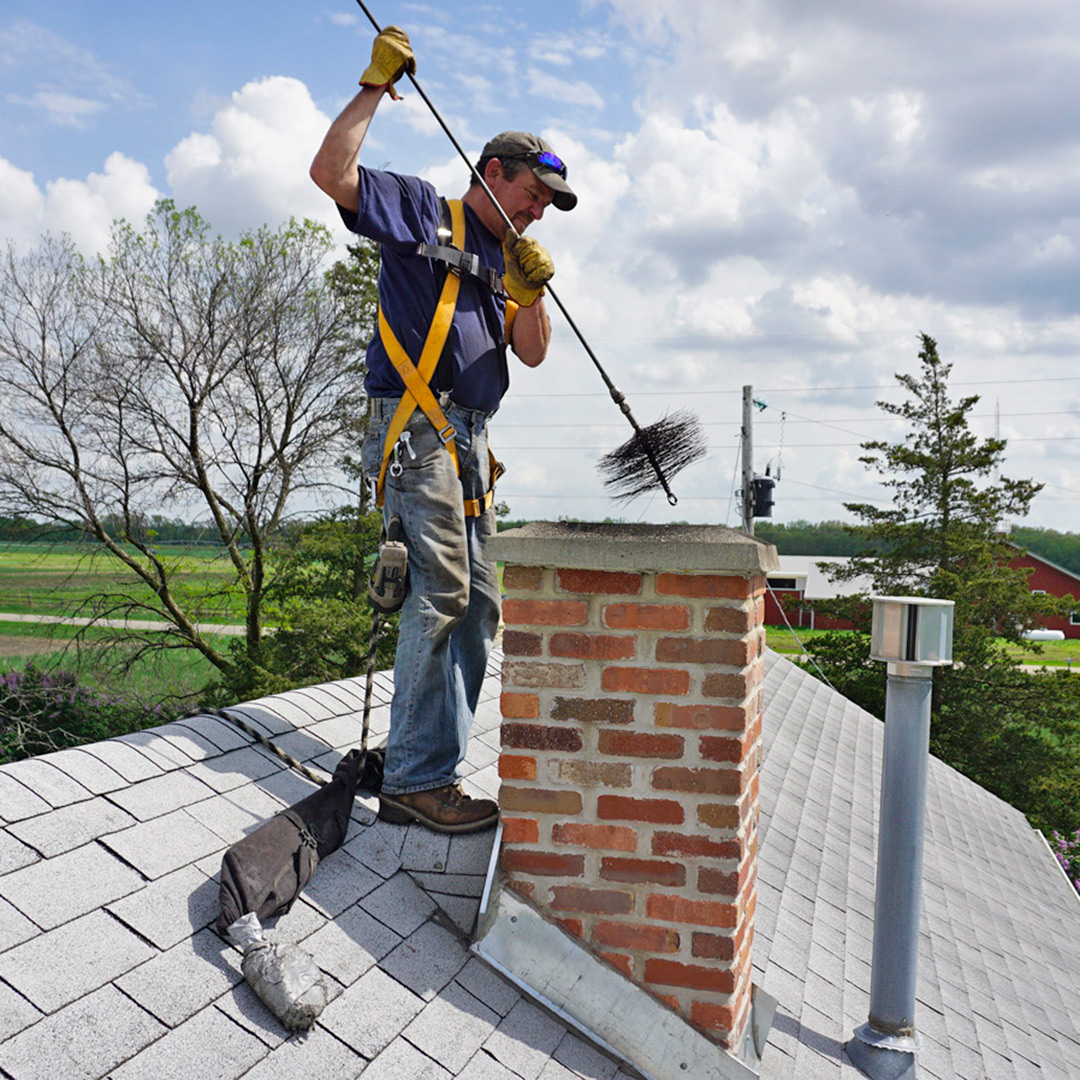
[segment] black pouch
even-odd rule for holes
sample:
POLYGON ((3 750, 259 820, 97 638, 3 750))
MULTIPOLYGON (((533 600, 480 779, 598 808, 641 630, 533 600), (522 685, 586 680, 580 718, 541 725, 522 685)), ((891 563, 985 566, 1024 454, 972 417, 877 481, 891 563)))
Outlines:
POLYGON ((384 751, 352 749, 339 762, 331 782, 268 821, 228 849, 223 857, 220 877, 218 931, 224 935, 228 927, 244 914, 254 912, 261 922, 289 911, 316 871, 318 861, 340 847, 345 838, 356 791, 361 790, 377 793, 381 786, 384 751))

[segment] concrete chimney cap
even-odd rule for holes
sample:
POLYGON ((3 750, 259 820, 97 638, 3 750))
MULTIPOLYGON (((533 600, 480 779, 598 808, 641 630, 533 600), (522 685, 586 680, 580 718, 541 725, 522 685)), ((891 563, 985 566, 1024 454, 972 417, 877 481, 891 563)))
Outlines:
POLYGON ((724 526, 680 524, 537 522, 491 536, 485 545, 485 554, 493 559, 525 565, 617 571, 716 572, 744 575, 762 574, 780 568, 775 546, 724 526))

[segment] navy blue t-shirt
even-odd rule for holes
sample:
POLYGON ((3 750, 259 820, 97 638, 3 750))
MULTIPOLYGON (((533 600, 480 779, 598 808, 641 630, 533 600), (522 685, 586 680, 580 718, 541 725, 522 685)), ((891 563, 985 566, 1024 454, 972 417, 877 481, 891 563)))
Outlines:
MULTIPOLYGON (((388 323, 410 359, 418 363, 444 280, 445 265, 415 254, 418 243, 436 243, 440 217, 440 200, 432 185, 420 179, 359 166, 360 209, 358 215, 338 206, 347 228, 381 244, 381 271, 378 286, 379 300, 388 323)), ((465 408, 495 412, 509 385, 505 340, 505 300, 492 293, 481 280, 463 274, 452 325, 433 385, 434 390, 450 390, 455 403, 465 408)), ((365 389, 370 397, 400 397, 404 387, 376 332, 367 350, 365 389)), ((465 250, 476 253, 483 265, 494 268, 501 278, 504 266, 500 239, 492 234, 469 207, 465 206, 465 250)))

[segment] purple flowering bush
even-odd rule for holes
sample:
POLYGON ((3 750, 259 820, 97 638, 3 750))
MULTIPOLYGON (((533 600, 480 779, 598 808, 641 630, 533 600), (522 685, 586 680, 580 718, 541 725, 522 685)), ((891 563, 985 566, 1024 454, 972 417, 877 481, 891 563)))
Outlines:
POLYGON ((162 722, 159 711, 115 696, 100 694, 80 684, 75 673, 65 670, 44 671, 30 662, 22 669, 14 669, 0 676, 0 764, 33 756, 65 747, 79 745, 142 729, 162 722))
POLYGON ((1080 894, 1080 831, 1075 832, 1072 836, 1054 831, 1051 836, 1050 844, 1053 851, 1060 864, 1076 889, 1080 894))

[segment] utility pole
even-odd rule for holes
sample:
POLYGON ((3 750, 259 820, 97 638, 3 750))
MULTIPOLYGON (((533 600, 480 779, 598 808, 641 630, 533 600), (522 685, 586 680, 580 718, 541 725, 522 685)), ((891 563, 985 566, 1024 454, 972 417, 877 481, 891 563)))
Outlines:
POLYGON ((752 418, 753 400, 753 390, 751 385, 744 385, 742 403, 741 456, 742 470, 742 488, 741 511, 743 531, 749 536, 754 536, 754 485, 752 418))

